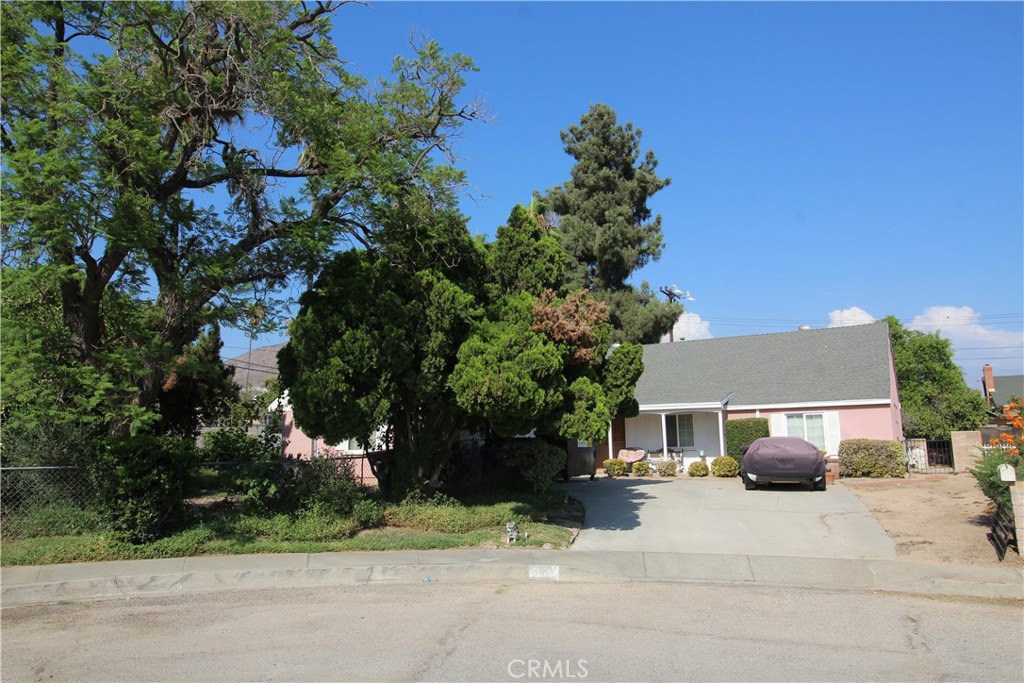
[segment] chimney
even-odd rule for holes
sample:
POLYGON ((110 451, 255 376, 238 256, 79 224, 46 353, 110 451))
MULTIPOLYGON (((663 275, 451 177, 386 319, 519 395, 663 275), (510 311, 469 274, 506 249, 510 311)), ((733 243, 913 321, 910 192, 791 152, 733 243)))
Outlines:
POLYGON ((995 389, 995 384, 992 366, 986 363, 983 367, 983 389, 986 400, 991 401, 991 396, 995 389))

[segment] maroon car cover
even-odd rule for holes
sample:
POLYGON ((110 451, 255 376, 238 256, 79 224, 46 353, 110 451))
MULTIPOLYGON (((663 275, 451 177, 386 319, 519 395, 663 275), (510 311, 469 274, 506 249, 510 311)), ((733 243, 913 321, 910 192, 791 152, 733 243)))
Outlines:
POLYGON ((797 476, 809 477, 814 476, 823 476, 825 465, 821 454, 815 446, 802 439, 791 437, 766 437, 754 441, 745 452, 743 459, 743 470, 749 473, 769 475, 780 475, 784 473, 792 473, 797 476))

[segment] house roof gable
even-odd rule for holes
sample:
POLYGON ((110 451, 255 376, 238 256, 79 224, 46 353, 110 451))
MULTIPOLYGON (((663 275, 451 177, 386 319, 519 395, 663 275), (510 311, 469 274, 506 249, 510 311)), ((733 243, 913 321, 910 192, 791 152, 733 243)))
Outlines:
POLYGON ((723 400, 731 394, 730 405, 734 407, 835 402, 852 403, 892 399, 890 375, 891 362, 888 327, 884 322, 863 325, 758 335, 644 345, 644 372, 637 384, 636 397, 640 405, 696 404, 723 400))
POLYGON ((1002 406, 1007 404, 1012 396, 1024 397, 1024 375, 1001 375, 993 377, 995 390, 990 395, 991 400, 995 406, 1002 406))

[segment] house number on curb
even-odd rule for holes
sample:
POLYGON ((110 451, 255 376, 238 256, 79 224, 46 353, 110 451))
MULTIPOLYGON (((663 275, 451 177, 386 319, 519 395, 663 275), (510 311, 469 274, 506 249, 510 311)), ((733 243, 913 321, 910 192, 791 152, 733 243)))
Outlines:
POLYGON ((544 579, 559 580, 559 565, 529 565, 529 579, 544 579))

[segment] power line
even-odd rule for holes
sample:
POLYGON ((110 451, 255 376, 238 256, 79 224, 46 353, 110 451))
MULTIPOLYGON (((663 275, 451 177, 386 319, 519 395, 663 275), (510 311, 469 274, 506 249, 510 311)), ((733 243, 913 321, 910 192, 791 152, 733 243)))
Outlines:
MULTIPOLYGON (((990 328, 996 328, 1010 326, 1016 327, 1024 323, 1024 316, 1017 316, 1013 317, 995 316, 985 316, 936 319, 926 319, 918 321, 919 325, 941 329, 960 327, 982 326, 990 328)), ((705 317, 698 315, 701 321, 724 326, 769 327, 789 327, 806 324, 830 325, 832 320, 820 319, 796 318, 792 319, 705 317)), ((918 317, 910 320, 900 319, 901 324, 908 325, 913 324, 918 317)))
POLYGON ((238 369, 246 369, 259 371, 278 372, 278 368, 266 365, 256 363, 252 363, 245 365, 230 361, 223 361, 224 365, 237 368, 238 369))
POLYGON ((1011 349, 1024 348, 1024 345, 1016 345, 1012 346, 1002 346, 980 347, 958 347, 958 351, 979 350, 1000 350, 1011 349))

